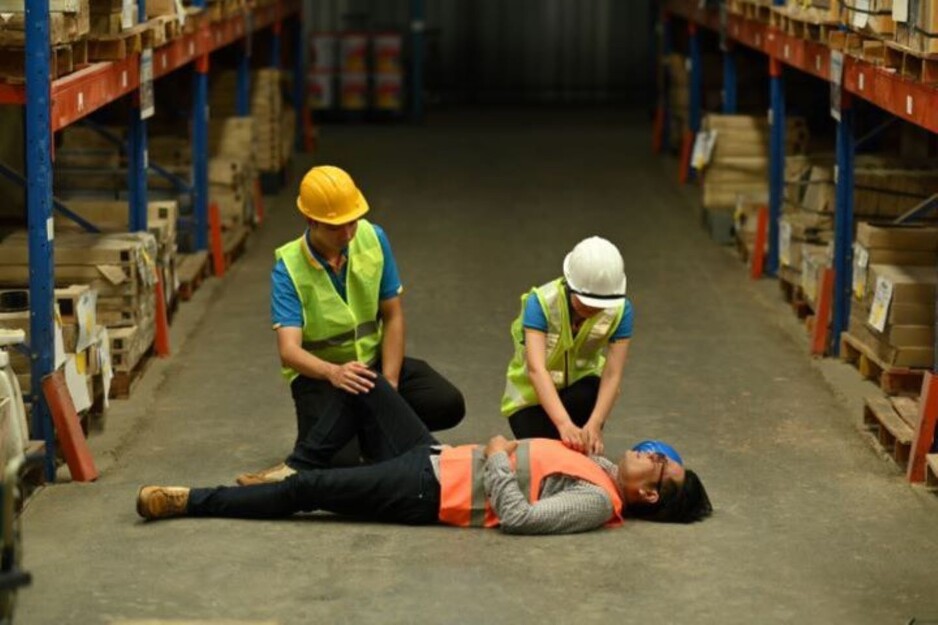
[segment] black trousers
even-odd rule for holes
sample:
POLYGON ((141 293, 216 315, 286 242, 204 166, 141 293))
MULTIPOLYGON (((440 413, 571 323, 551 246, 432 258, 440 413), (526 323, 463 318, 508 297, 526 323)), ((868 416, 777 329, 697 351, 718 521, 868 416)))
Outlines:
MULTIPOLYGON (((599 376, 587 376, 568 387, 559 391, 559 396, 571 419, 577 426, 581 427, 585 425, 594 409, 598 396, 600 380, 599 376)), ((560 439, 560 434, 542 406, 540 404, 520 409, 509 417, 509 424, 514 435, 517 439, 528 438, 543 438, 560 439)))
POLYGON ((285 517, 295 513, 318 510, 394 523, 427 524, 437 522, 440 501, 440 486, 433 472, 430 456, 437 441, 412 409, 383 377, 379 376, 373 389, 368 394, 346 395, 346 413, 326 432, 318 448, 325 456, 328 449, 339 448, 357 435, 377 463, 355 467, 303 469, 282 482, 239 487, 197 488, 190 492, 188 512, 191 516, 202 516, 264 519, 285 517))
MULTIPOLYGON (((373 461, 390 457, 373 448, 379 437, 368 430, 376 425, 372 423, 359 424, 355 413, 362 403, 355 400, 360 397, 335 388, 327 381, 300 376, 292 382, 291 389, 296 409, 297 425, 297 438, 292 452, 285 462, 297 470, 327 467, 333 463, 338 452, 355 438, 348 431, 361 429, 358 439, 361 454, 373 461)), ((423 360, 404 357, 397 393, 410 409, 410 413, 428 430, 437 431, 453 427, 461 421, 465 413, 464 397, 459 390, 423 360)), ((390 430, 399 427, 406 431, 410 426, 382 420, 385 428, 390 430)), ((344 451, 341 464, 350 464, 349 453, 344 451)), ((395 456, 414 445, 410 442, 404 449, 400 449, 395 456)), ((384 384, 393 393, 394 389, 382 378, 384 384)), ((380 371, 380 362, 374 367, 380 371)))

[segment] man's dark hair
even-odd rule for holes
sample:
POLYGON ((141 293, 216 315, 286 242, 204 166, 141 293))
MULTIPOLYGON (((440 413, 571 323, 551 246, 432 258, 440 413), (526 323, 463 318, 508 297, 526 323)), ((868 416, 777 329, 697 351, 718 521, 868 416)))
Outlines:
POLYGON ((684 482, 679 486, 672 480, 665 481, 658 501, 652 504, 634 503, 628 506, 626 512, 629 517, 638 518, 651 521, 673 523, 691 523, 704 519, 712 513, 712 506, 706 491, 700 479, 694 471, 686 469, 684 482))

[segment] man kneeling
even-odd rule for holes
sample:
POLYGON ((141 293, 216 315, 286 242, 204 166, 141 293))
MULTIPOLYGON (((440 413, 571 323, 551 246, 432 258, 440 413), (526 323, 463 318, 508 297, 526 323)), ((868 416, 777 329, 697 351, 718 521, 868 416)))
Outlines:
POLYGON ((380 452, 374 465, 303 470, 281 482, 237 487, 198 488, 145 486, 138 492, 137 512, 147 520, 182 516, 269 519, 318 510, 384 522, 418 525, 439 523, 465 527, 500 527, 504 532, 522 534, 551 534, 581 532, 620 524, 624 516, 667 522, 691 523, 709 515, 712 510, 706 491, 696 474, 685 467, 676 450, 661 442, 647 441, 626 452, 616 464, 602 456, 587 456, 567 448, 559 441, 544 439, 509 441, 501 436, 492 437, 486 445, 440 446, 409 407, 382 378, 372 391, 357 399, 357 429, 364 445, 380 452), (407 441, 394 441, 395 430, 379 427, 386 417, 399 424, 403 413, 412 425, 407 441), (394 453, 406 444, 408 451, 394 453))

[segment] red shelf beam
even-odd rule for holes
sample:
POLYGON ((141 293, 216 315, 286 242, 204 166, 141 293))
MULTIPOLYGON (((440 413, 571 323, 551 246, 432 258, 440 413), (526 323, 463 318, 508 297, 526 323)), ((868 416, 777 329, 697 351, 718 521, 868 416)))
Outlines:
MULTIPOLYGON (((896 116, 938 134, 938 88, 920 83, 847 55, 844 61, 844 89, 896 116)), ((824 80, 829 80, 831 48, 823 44, 786 35, 767 25, 736 15, 729 15, 727 22, 726 37, 777 59, 788 65, 824 80)), ((694 0, 668 0, 667 10, 673 14, 719 32, 719 16, 714 12, 700 9, 694 0)))
MULTIPOLYGON (((53 132, 60 130, 107 104, 134 91, 139 88, 139 54, 134 54, 120 61, 95 63, 52 82, 50 120, 53 132)), ((192 62, 196 59, 235 42, 246 36, 247 26, 243 17, 239 15, 221 21, 205 25, 194 33, 184 35, 154 50, 153 68, 155 78, 164 76, 192 62)), ((280 0, 279 2, 255 9, 253 23, 254 30, 260 30, 299 10, 299 0, 280 0)), ((25 105, 25 86, 0 83, 0 104, 25 105)))

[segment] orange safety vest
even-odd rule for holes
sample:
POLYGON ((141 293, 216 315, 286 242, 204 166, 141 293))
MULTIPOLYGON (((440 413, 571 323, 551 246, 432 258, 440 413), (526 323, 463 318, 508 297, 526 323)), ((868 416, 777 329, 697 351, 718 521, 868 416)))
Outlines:
MULTIPOLYGON (((589 482, 603 488, 612 500, 614 511, 606 527, 621 525, 623 504, 618 488, 607 472, 583 454, 570 450, 557 440, 537 438, 521 441, 510 459, 521 489, 529 503, 534 503, 539 499, 542 481, 550 475, 562 474, 589 482)), ((482 445, 465 445, 443 449, 440 455, 441 500, 439 518, 441 523, 463 527, 496 527, 500 523, 486 496, 483 485, 483 469, 485 461, 482 445)))

